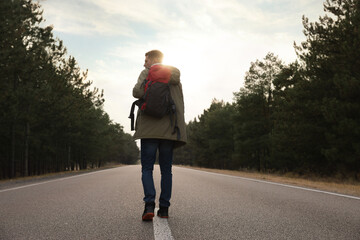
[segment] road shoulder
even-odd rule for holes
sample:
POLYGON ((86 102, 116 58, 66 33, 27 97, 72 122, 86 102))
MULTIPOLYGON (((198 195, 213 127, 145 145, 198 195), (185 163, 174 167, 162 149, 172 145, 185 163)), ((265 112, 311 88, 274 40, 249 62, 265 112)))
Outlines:
POLYGON ((69 171, 52 173, 41 175, 32 176, 26 177, 21 177, 12 179, 0 180, 0 190, 2 190, 30 184, 34 184, 53 180, 63 178, 84 174, 92 172, 105 170, 107 169, 125 166, 128 166, 126 165, 116 165, 112 166, 104 167, 94 169, 90 169, 74 171, 69 171))
POLYGON ((179 166, 177 167, 182 167, 194 169, 204 171, 223 174, 261 180, 290 185, 315 189, 325 191, 354 196, 360 197, 360 183, 342 182, 338 180, 334 179, 323 179, 319 178, 315 180, 316 179, 310 179, 299 177, 291 177, 265 173, 249 172, 230 170, 225 170, 204 168, 189 166, 179 166))

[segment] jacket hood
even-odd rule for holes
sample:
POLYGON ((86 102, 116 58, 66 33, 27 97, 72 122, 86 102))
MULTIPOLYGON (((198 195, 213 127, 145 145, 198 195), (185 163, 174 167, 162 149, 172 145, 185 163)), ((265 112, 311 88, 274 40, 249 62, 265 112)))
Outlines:
POLYGON ((165 82, 165 83, 169 82, 171 75, 171 69, 166 66, 158 64, 159 65, 155 65, 151 66, 147 79, 148 80, 159 82, 165 82))
POLYGON ((156 65, 151 66, 147 79, 148 80, 150 80, 158 82, 164 82, 166 83, 170 81, 171 84, 178 83, 180 80, 180 72, 177 68, 170 66, 160 64, 156 64, 156 65))

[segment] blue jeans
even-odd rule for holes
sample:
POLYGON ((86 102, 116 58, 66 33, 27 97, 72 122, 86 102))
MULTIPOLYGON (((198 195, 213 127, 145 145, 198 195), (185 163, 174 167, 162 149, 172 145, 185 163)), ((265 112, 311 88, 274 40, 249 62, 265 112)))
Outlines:
POLYGON ((156 157, 157 150, 159 150, 159 162, 161 173, 161 192, 159 202, 161 207, 169 207, 172 189, 172 170, 173 150, 174 142, 170 140, 158 139, 141 139, 141 154, 142 176, 142 181, 144 192, 144 202, 155 202, 156 191, 155 189, 153 177, 153 170, 156 157))

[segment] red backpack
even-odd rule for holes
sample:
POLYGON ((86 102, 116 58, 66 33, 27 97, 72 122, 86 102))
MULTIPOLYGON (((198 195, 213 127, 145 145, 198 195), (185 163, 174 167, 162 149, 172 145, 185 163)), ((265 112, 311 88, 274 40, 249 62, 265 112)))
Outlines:
POLYGON ((178 140, 180 137, 180 133, 177 124, 176 111, 176 107, 174 102, 171 96, 169 82, 171 75, 171 70, 169 67, 159 64, 152 66, 149 71, 148 75, 145 81, 144 93, 143 97, 135 101, 132 105, 129 118, 131 119, 131 130, 134 130, 134 109, 136 104, 143 113, 149 116, 160 119, 166 115, 170 116, 171 125, 173 122, 173 117, 175 117, 175 125, 173 135, 176 131, 178 134, 178 140))

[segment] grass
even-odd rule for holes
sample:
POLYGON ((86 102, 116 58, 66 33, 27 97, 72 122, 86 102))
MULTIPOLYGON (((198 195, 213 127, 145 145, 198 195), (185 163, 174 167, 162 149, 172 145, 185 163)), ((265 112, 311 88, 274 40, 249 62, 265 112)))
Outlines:
POLYGON ((181 166, 185 167, 194 169, 211 172, 243 177, 285 184, 315 189, 319 190, 360 197, 360 183, 355 181, 347 180, 340 180, 336 178, 325 178, 313 176, 300 176, 295 174, 289 173, 281 175, 277 174, 263 173, 248 171, 225 170, 204 168, 188 166, 181 166))

